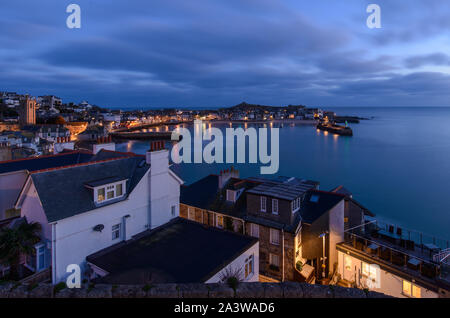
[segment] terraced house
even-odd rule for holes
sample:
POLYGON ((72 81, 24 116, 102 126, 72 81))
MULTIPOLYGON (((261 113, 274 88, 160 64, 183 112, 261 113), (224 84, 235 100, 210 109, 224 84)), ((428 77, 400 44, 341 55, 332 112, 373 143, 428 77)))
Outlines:
POLYGON ((181 187, 180 216, 207 225, 226 229, 259 238, 260 279, 264 281, 300 281, 313 282, 317 279, 329 278, 336 272, 337 262, 336 244, 343 241, 346 224, 350 222, 360 222, 367 210, 361 207, 358 212, 352 198, 346 193, 318 191, 319 182, 289 177, 279 177, 275 179, 249 178, 241 179, 238 171, 232 168, 217 175, 210 175, 190 185, 181 187))

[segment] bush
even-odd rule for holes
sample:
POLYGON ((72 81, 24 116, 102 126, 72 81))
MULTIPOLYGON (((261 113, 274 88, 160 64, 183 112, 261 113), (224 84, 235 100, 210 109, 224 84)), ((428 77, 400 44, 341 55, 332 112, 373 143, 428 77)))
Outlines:
POLYGON ((61 282, 57 284, 54 287, 54 294, 56 294, 60 291, 66 288, 67 287, 65 282, 61 282))

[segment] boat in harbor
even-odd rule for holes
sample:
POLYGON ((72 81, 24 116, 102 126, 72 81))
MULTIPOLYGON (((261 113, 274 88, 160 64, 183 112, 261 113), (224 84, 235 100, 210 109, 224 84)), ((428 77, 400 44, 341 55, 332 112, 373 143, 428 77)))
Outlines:
POLYGON ((319 123, 316 127, 317 129, 339 135, 346 136, 353 136, 353 133, 351 128, 347 126, 336 125, 336 124, 328 122, 319 122, 319 123))

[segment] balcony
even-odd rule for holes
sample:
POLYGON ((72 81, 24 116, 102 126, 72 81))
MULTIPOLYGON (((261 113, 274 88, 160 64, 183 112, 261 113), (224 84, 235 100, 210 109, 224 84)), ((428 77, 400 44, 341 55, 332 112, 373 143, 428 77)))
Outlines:
POLYGON ((387 264, 396 268, 400 271, 431 281, 440 280, 450 285, 450 254, 449 241, 432 237, 416 231, 408 230, 398 226, 377 221, 372 221, 357 227, 350 229, 345 232, 343 245, 349 246, 382 263, 387 264))

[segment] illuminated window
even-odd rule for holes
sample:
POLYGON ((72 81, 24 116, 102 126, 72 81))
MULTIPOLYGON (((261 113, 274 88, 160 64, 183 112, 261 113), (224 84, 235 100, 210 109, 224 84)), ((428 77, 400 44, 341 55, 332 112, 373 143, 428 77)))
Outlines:
POLYGON ((363 275, 372 279, 376 279, 377 277, 377 266, 376 266, 369 264, 363 262, 362 265, 362 273, 363 275))
POLYGON ((217 227, 219 228, 223 228, 224 226, 224 220, 223 216, 219 215, 217 215, 217 227))
POLYGON ((261 196, 260 209, 262 212, 266 212, 266 197, 261 196))
POLYGON ((348 223, 348 217, 344 217, 344 223, 348 223))
POLYGON ((97 201, 100 202, 104 201, 105 199, 105 189, 103 188, 99 189, 97 191, 97 201))
POLYGON ((122 184, 117 184, 116 187, 116 196, 120 196, 124 193, 123 192, 122 184))
POLYGON ((420 287, 417 286, 408 281, 403 280, 403 294, 407 296, 417 298, 421 298, 421 291, 420 287))
POLYGON ((270 232, 270 242, 275 245, 279 245, 280 243, 280 231, 276 229, 272 229, 271 227, 270 232))
POLYGON ((352 268, 352 260, 350 256, 346 255, 344 257, 344 265, 346 270, 351 270, 352 268))

